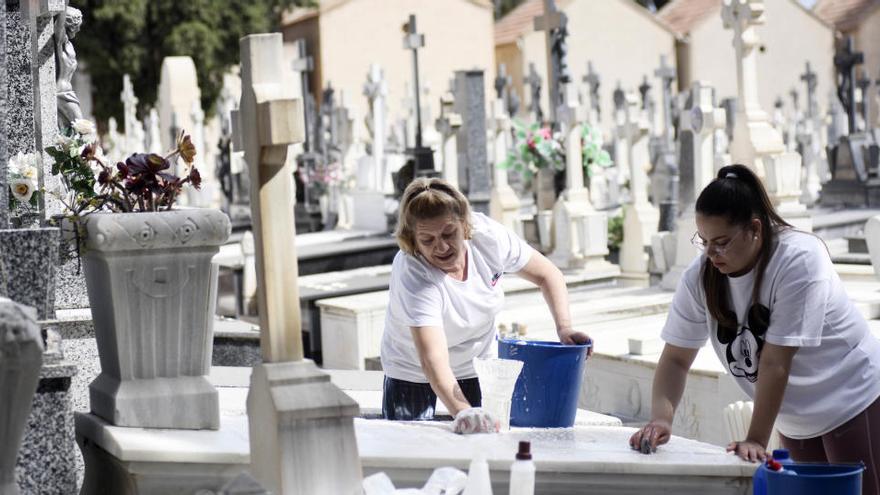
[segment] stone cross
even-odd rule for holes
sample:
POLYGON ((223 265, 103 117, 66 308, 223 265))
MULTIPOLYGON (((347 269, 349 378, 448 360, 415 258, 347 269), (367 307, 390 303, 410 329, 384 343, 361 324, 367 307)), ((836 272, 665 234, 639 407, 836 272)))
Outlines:
POLYGON ((147 150, 151 153, 162 154, 165 150, 162 149, 160 132, 159 115, 157 108, 151 108, 146 119, 147 125, 147 133, 148 143, 147 150))
POLYGON ((490 131, 493 138, 492 146, 494 179, 492 184, 489 211, 491 217, 503 225, 514 231, 519 230, 518 219, 520 204, 519 199, 514 191, 508 183, 508 170, 499 166, 507 157, 511 136, 511 128, 510 117, 507 115, 503 99, 499 97, 493 103, 491 108, 490 131))
POLYGON ((814 118, 818 113, 818 105, 816 99, 817 76, 815 72, 811 70, 809 61, 807 61, 805 71, 800 77, 800 80, 806 84, 807 94, 806 100, 807 106, 807 112, 806 116, 809 118, 814 118))
MULTIPOLYGON (((314 70, 314 60, 308 53, 306 39, 298 39, 293 42, 296 57, 292 62, 292 71, 300 73, 303 102, 305 102, 310 92, 309 85, 311 72, 314 70)), ((308 105, 304 105, 304 121, 307 127, 304 137, 303 148, 307 151, 312 151, 311 147, 310 136, 311 129, 308 128, 308 123, 312 121, 312 117, 309 113, 311 109, 308 105)))
POLYGON ((855 66, 864 63, 864 54, 861 52, 854 52, 853 36, 848 36, 844 47, 834 57, 834 63, 837 70, 837 95, 847 114, 848 118, 849 132, 854 133, 858 131, 855 123, 856 117, 855 84, 855 66))
POLYGON ((663 136, 667 144, 671 145, 673 140, 672 105, 672 84, 675 80, 677 76, 675 67, 667 65, 666 55, 661 55, 660 61, 660 65, 653 74, 661 80, 661 84, 663 111, 663 136))
POLYGON ((870 111, 870 104, 869 89, 871 85, 871 80, 865 71, 861 71, 861 76, 857 79, 856 84, 860 91, 861 95, 861 105, 860 105, 863 123, 865 127, 863 130, 868 131, 870 127, 869 121, 870 111))
POLYGON ((283 57, 282 34, 251 34, 240 40, 242 89, 240 109, 240 130, 251 179, 251 202, 256 255, 258 298, 263 362, 254 367, 247 400, 252 474, 272 493, 355 493, 361 491, 361 470, 354 431, 353 417, 359 413, 357 404, 331 383, 329 377, 303 356, 298 290, 293 206, 294 196, 291 163, 286 157, 290 145, 304 140, 303 102, 288 93, 281 68, 283 57))
MULTIPOLYGON (((125 153, 143 152, 138 148, 136 140, 136 132, 135 128, 138 124, 137 113, 137 105, 139 101, 134 92, 132 83, 129 75, 124 73, 123 80, 123 89, 120 95, 124 110, 123 115, 123 128, 125 135, 125 153)), ((204 150, 197 146, 196 150, 204 150)))
POLYGON ((387 87, 381 67, 376 64, 372 64, 362 91, 369 101, 372 136, 372 147, 371 152, 373 159, 373 190, 381 190, 384 178, 384 165, 385 161, 384 152, 386 127, 385 120, 385 99, 387 95, 387 87))
POLYGON ((677 221, 674 262, 672 267, 662 278, 660 286, 667 290, 675 290, 682 274, 693 259, 698 254, 690 241, 695 229, 695 219, 694 204, 699 193, 714 178, 714 158, 716 154, 714 136, 716 130, 723 129, 726 124, 725 110, 715 106, 714 89, 702 81, 694 81, 690 89, 687 104, 680 115, 680 148, 680 199, 684 206, 677 221))
POLYGON ((507 73, 506 68, 506 64, 501 63, 503 64, 499 64, 498 73, 494 81, 494 87, 496 91, 496 95, 498 99, 505 99, 505 91, 510 83, 512 78, 507 73))
POLYGON ((567 16, 556 8, 554 0, 543 0, 543 15, 534 19, 534 30, 539 31, 544 31, 545 35, 548 82, 548 102, 550 121, 556 123, 556 107, 560 105, 560 83, 566 81, 559 81, 564 75, 564 60, 555 46, 559 41, 560 33, 563 37, 567 22, 567 16))
MULTIPOLYGON (((427 172, 433 170, 433 163, 427 163, 427 161, 420 163, 422 156, 419 152, 423 146, 422 137, 422 129, 420 96, 421 88, 419 80, 418 49, 425 46, 425 39, 424 35, 417 32, 415 15, 410 14, 408 22, 404 26, 404 30, 405 34, 403 42, 404 49, 411 50, 413 58, 413 92, 415 101, 416 123, 415 145, 416 155, 416 176, 420 175, 420 172, 427 172)), ((425 158, 431 155, 424 155, 425 158)))
POLYGON ((646 168, 650 161, 650 157, 648 148, 649 128, 648 122, 638 116, 640 112, 636 110, 639 105, 637 98, 632 93, 625 93, 624 122, 623 135, 627 141, 628 155, 628 161, 630 168, 630 185, 632 201, 635 204, 648 204, 646 168))
POLYGON ((459 187, 459 177, 457 154, 457 137, 458 131, 462 124, 462 119, 460 114, 456 113, 454 109, 455 101, 454 95, 451 91, 441 95, 440 100, 441 113, 434 124, 441 136, 442 177, 457 187, 459 187))
POLYGON ((594 125, 598 124, 601 120, 601 109, 599 91, 601 79, 598 73, 594 71, 593 65, 591 61, 588 61, 587 66, 587 72, 582 81, 589 85, 591 113, 591 123, 594 125))
POLYGON ((621 83, 618 79, 615 90, 613 92, 613 97, 615 124, 619 126, 625 122, 626 102, 626 94, 621 85, 621 83))
POLYGON ((647 74, 643 78, 643 82, 639 85, 638 89, 640 94, 641 100, 641 109, 647 112, 650 106, 652 106, 650 100, 651 100, 650 91, 652 87, 648 80, 647 74))
POLYGON ((757 65, 757 50, 759 43, 756 27, 764 22, 765 5, 763 0, 732 0, 724 3, 722 10, 722 18, 725 27, 734 31, 733 45, 736 53, 737 70, 738 104, 740 110, 748 114, 761 112, 758 96, 757 65))
POLYGON ((535 68, 534 63, 530 62, 529 65, 529 72, 523 81, 530 86, 531 99, 529 107, 529 111, 533 114, 535 121, 539 124, 543 122, 543 113, 541 108, 540 99, 542 80, 535 68))
POLYGON ((242 63, 242 93, 240 102, 241 138, 251 181, 251 202, 253 226, 257 256, 257 276, 260 289, 259 304, 262 355, 264 362, 300 361, 303 355, 297 284, 297 262, 294 238, 292 171, 286 165, 287 145, 303 141, 304 131, 302 100, 286 94, 281 86, 280 68, 269 65, 277 59, 275 39, 281 35, 252 35, 241 39, 242 63))

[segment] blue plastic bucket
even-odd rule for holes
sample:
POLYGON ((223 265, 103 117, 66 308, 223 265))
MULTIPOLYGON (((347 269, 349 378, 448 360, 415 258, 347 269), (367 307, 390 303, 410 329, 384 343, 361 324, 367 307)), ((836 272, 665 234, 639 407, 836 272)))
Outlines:
POLYGON ((794 463, 783 466, 785 470, 794 471, 796 475, 766 469, 767 495, 862 495, 862 476, 865 469, 864 464, 826 464, 794 463))
POLYGON ((584 365, 587 358, 587 351, 591 344, 575 345, 565 345, 558 342, 513 340, 498 340, 498 353, 500 358, 524 361, 523 368, 516 383, 512 399, 510 422, 511 426, 530 427, 570 427, 574 424, 584 365))

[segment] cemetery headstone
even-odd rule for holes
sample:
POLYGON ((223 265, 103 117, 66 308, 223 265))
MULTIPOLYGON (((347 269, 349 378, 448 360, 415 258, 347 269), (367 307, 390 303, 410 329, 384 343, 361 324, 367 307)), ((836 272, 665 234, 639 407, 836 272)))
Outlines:
POLYGON ((491 133, 493 137, 492 148, 492 168, 494 172, 494 178, 491 188, 491 194, 489 206, 489 212, 491 217, 503 225, 516 232, 523 231, 519 221, 520 202, 515 192, 508 182, 508 170, 499 166, 506 160, 510 146, 509 141, 512 136, 510 118, 506 112, 503 95, 500 95, 493 103, 492 107, 491 128, 491 133))
POLYGON ((661 280, 661 287, 667 290, 675 290, 683 272, 698 253, 690 241, 696 227, 694 206, 698 195, 702 190, 714 177, 715 146, 714 133, 725 126, 726 120, 725 110, 715 106, 715 90, 705 82, 696 81, 692 84, 687 104, 680 117, 679 158, 681 174, 680 195, 682 205, 675 234, 674 253, 664 257, 673 260, 672 265, 661 280))
POLYGON ((672 107, 673 103, 672 85, 676 78, 676 72, 674 67, 667 65, 666 57, 661 55, 660 65, 653 74, 660 79, 662 96, 662 120, 661 129, 657 136, 652 139, 652 160, 653 180, 655 203, 659 208, 660 214, 659 231, 675 231, 679 200, 679 168, 675 153, 673 140, 674 132, 672 118, 673 111, 672 107))
POLYGON ((441 171, 443 178, 458 188, 460 187, 459 181, 457 135, 462 123, 461 115, 455 111, 455 96, 451 91, 442 95, 440 100, 441 113, 434 125, 441 134, 441 162, 442 166, 441 171))
POLYGON ((462 124, 458 132, 457 142, 458 150, 459 185, 469 200, 474 210, 488 215, 493 173, 489 165, 487 153, 484 73, 480 70, 455 71, 455 111, 462 117, 462 124))
POLYGON ((738 96, 733 139, 730 148, 732 159, 753 169, 764 179, 768 192, 778 211, 787 221, 804 230, 812 230, 812 221, 804 205, 799 202, 802 169, 800 156, 795 152, 787 151, 782 136, 770 123, 767 113, 762 110, 758 98, 757 58, 759 52, 760 40, 756 28, 765 22, 765 4, 763 0, 732 0, 724 3, 721 13, 725 28, 733 30, 733 43, 736 55, 738 96))
POLYGON ((422 131, 422 112, 420 100, 421 87, 419 77, 418 50, 425 46, 425 37, 417 31, 415 15, 410 14, 408 22, 404 25, 404 48, 412 51, 413 60, 413 90, 415 97, 414 103, 416 111, 416 131, 414 147, 406 151, 415 161, 414 175, 417 177, 437 175, 434 165, 433 152, 430 148, 423 146, 422 131))
POLYGON ((525 76, 524 81, 530 88, 530 97, 529 110, 535 122, 542 123, 543 121, 543 112, 541 106, 541 96, 542 80, 535 68, 534 63, 530 62, 529 65, 529 73, 525 76))
POLYGON ((286 92, 279 69, 282 57, 282 34, 248 35, 240 40, 242 76, 241 120, 242 140, 250 172, 258 287, 258 299, 263 363, 254 367, 247 404, 249 418, 252 474, 272 493, 354 493, 360 488, 361 472, 352 418, 358 414, 358 404, 330 383, 329 377, 303 356, 297 284, 297 265, 293 211, 290 206, 293 196, 290 165, 286 158, 289 144, 303 139, 302 102, 286 92))

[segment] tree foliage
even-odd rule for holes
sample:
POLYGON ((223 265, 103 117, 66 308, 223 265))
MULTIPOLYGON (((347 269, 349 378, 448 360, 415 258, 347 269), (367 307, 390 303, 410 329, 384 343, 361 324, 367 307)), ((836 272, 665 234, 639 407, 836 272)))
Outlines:
POLYGON ((315 4, 314 0, 72 0, 71 5, 83 11, 83 25, 74 42, 78 55, 92 79, 95 118, 102 121, 112 116, 122 117, 121 93, 123 75, 127 73, 131 76, 141 112, 155 105, 160 76, 162 60, 167 56, 191 56, 195 63, 201 91, 202 107, 210 114, 221 89, 223 75, 230 67, 239 63, 239 39, 248 34, 278 30, 281 10, 292 6, 315 4))

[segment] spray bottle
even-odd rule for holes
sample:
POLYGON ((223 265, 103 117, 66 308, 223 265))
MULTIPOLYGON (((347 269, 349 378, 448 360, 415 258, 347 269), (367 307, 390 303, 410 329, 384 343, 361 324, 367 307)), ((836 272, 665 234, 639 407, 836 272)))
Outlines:
POLYGON ((511 465, 510 472, 510 484, 509 495, 534 495, 535 477, 535 473, 536 469, 530 451, 530 442, 526 441, 519 441, 519 448, 514 461, 511 465))

